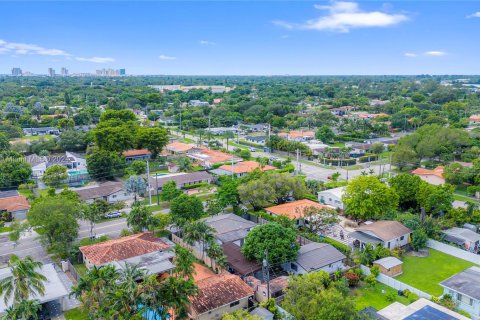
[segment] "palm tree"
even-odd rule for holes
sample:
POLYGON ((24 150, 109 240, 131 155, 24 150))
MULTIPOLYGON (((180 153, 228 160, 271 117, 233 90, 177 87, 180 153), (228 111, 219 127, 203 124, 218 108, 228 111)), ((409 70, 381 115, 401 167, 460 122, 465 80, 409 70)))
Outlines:
POLYGON ((196 242, 200 242, 201 244, 202 256, 203 260, 205 249, 205 245, 209 240, 213 238, 213 233, 215 230, 203 221, 195 221, 188 224, 184 227, 184 239, 189 245, 193 246, 196 242))
POLYGON ((4 295, 4 301, 7 306, 9 304, 9 300, 13 297, 13 305, 15 306, 24 300, 28 300, 30 296, 34 296, 38 295, 43 296, 45 293, 44 281, 48 279, 38 271, 42 265, 40 262, 36 261, 31 257, 29 256, 21 260, 17 255, 12 255, 8 263, 11 273, 11 275, 5 278, 0 281, 0 295, 4 295))
POLYGON ((5 310, 5 315, 0 319, 5 320, 17 319, 22 320, 38 320, 38 313, 42 307, 38 300, 34 300, 24 300, 15 306, 11 306, 5 310))
POLYGON ((191 279, 194 273, 195 273, 195 269, 193 264, 195 261, 195 257, 187 249, 180 246, 176 245, 174 249, 175 255, 175 267, 174 271, 177 277, 179 277, 187 279, 191 279))

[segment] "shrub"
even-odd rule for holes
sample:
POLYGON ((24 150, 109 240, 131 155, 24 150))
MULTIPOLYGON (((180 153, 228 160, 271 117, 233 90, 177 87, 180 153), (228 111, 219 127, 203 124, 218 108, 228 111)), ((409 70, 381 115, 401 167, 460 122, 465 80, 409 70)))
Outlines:
POLYGON ((386 299, 390 302, 394 302, 396 300, 397 294, 393 291, 390 292, 386 294, 386 299))
POLYGON ((366 283, 370 286, 373 287, 376 285, 377 281, 376 277, 373 273, 371 274, 365 278, 366 283))
POLYGON ((374 266, 370 269, 372 276, 373 274, 376 278, 380 273, 379 267, 380 266, 376 265, 374 266))
POLYGON ((361 163, 369 162, 370 161, 374 161, 378 160, 378 155, 371 154, 369 155, 365 155, 358 158, 358 161, 361 163))
POLYGON ((457 309, 459 310, 456 310, 454 311, 468 318, 472 318, 472 316, 467 312, 463 310, 457 309))
POLYGON ((416 294, 412 292, 411 291, 407 297, 407 299, 408 299, 410 303, 417 301, 419 298, 420 297, 416 294))
POLYGON ((355 273, 352 271, 350 270, 344 275, 347 280, 348 280, 349 286, 353 287, 357 286, 360 280, 359 276, 355 273))
POLYGON ((125 237, 130 235, 133 233, 128 229, 122 229, 120 233, 120 237, 125 237))
POLYGON ((187 190, 188 190, 201 187, 206 186, 210 185, 209 184, 205 182, 199 182, 201 183, 196 183, 184 186, 182 189, 187 190))
POLYGON ((447 294, 443 295, 439 302, 440 302, 440 304, 447 308, 452 310, 456 308, 456 304, 453 299, 451 295, 447 294))

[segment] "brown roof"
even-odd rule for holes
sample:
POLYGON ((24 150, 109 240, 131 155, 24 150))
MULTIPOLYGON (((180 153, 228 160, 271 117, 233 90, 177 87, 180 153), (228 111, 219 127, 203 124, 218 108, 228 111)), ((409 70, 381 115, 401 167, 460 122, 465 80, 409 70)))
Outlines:
POLYGON ((263 171, 275 170, 276 168, 272 166, 268 165, 264 165, 263 168, 258 162, 254 161, 243 161, 233 165, 227 164, 221 166, 218 168, 237 174, 248 173, 253 171, 258 168, 262 170, 263 171))
POLYGON ((119 182, 106 182, 97 186, 76 190, 72 190, 80 195, 81 200, 85 200, 94 199, 105 197, 117 192, 123 189, 123 184, 119 182))
POLYGON ((119 261, 157 251, 162 251, 169 248, 169 245, 164 242, 160 239, 156 237, 150 232, 146 232, 116 239, 86 246, 83 246, 79 248, 85 257, 92 263, 97 266, 114 261, 119 261))
POLYGON ((195 148, 195 146, 191 144, 189 144, 178 142, 174 142, 167 145, 166 148, 167 149, 174 152, 186 152, 190 150, 195 148))
POLYGON ((359 231, 368 231, 372 233, 377 237, 384 241, 388 241, 405 235, 411 233, 411 230, 403 225, 403 224, 397 221, 389 221, 383 220, 381 221, 377 221, 370 224, 364 225, 359 227, 354 230, 359 231))
POLYGON ((19 196, 5 197, 0 199, 0 210, 4 210, 9 212, 13 212, 21 210, 26 210, 30 209, 30 205, 27 200, 25 196, 17 195, 19 196))
POLYGON ((261 263, 255 261, 247 260, 241 251, 241 247, 232 242, 227 242, 222 245, 223 251, 227 258, 228 263, 238 274, 243 275, 250 274, 261 269, 262 267, 261 263))
POLYGON ((480 121, 480 115, 473 115, 468 118, 472 121, 480 121))
POLYGON ((200 151, 198 153, 190 154, 191 157, 198 160, 203 162, 207 162, 211 165, 222 162, 232 161, 237 162, 241 160, 242 159, 238 157, 230 154, 215 150, 208 149, 203 147, 199 147, 200 151))
POLYGON ((312 207, 320 209, 334 209, 330 206, 322 204, 306 199, 296 201, 275 206, 267 208, 265 210, 275 215, 282 215, 287 217, 291 219, 298 219, 303 217, 304 211, 307 208, 312 207))
POLYGON ((125 157, 141 156, 146 155, 151 155, 151 152, 147 149, 136 149, 132 150, 128 150, 123 152, 122 155, 125 157))
POLYGON ((423 168, 418 168, 412 171, 412 174, 417 175, 433 175, 438 177, 443 178, 444 168, 443 166, 437 166, 436 168, 432 170, 423 168))
POLYGON ((239 300, 245 298, 252 296, 254 293, 253 289, 249 286, 238 276, 225 272, 218 275, 214 274, 199 280, 194 277, 195 282, 198 287, 198 294, 195 296, 190 298, 191 306, 197 314, 202 314, 239 300))

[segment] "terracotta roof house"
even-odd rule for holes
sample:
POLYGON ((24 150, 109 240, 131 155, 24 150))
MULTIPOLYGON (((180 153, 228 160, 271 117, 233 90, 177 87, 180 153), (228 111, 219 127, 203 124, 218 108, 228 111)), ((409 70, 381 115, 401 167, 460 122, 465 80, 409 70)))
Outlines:
POLYGON ((236 177, 240 177, 245 175, 257 169, 264 171, 269 171, 276 170, 277 168, 269 165, 261 166, 261 164, 255 161, 244 161, 233 164, 233 165, 229 164, 225 164, 221 166, 217 169, 211 170, 212 173, 219 175, 235 175, 236 177))
POLYGON ((254 296, 254 290, 237 276, 226 272, 219 274, 215 274, 205 267, 195 264, 196 273, 194 276, 194 280, 198 288, 198 294, 190 298, 190 306, 189 315, 191 319, 198 320, 209 320, 220 319, 226 313, 230 313, 240 309, 246 309, 249 304, 249 300, 254 296))
POLYGON ((296 260, 282 265, 283 269, 288 272, 297 275, 299 275, 311 272, 325 271, 331 274, 339 270, 345 270, 344 260, 346 256, 331 245, 330 244, 313 242, 302 246, 301 246, 296 260))
POLYGON ((149 160, 151 157, 151 152, 147 149, 135 149, 131 150, 128 150, 123 152, 122 154, 125 158, 126 161, 129 162, 137 160, 149 160))
POLYGON ((111 203, 128 200, 132 198, 132 194, 124 190, 123 183, 110 181, 93 186, 89 186, 80 188, 73 190, 75 192, 79 195, 81 200, 91 203, 98 199, 102 199, 111 203))
POLYGON ((202 147, 197 150, 188 154, 188 158, 189 157, 200 165, 205 168, 211 168, 215 164, 224 162, 235 163, 242 161, 242 159, 234 155, 215 150, 209 149, 202 147))
POLYGON ((85 246, 79 248, 83 256, 83 260, 87 268, 90 268, 94 266, 98 267, 110 263, 157 252, 165 251, 171 248, 171 244, 167 243, 163 240, 154 236, 150 231, 129 236, 85 246))
POLYGON ((10 213, 14 219, 21 220, 26 219, 26 215, 29 209, 30 209, 30 205, 25 196, 18 195, 18 192, 1 192, 0 199, 0 212, 5 211, 10 213))
POLYGON ((166 150, 170 151, 173 154, 184 154, 194 150, 197 148, 196 146, 192 144, 188 144, 179 142, 173 142, 171 143, 166 145, 166 150))
POLYGON ((349 236, 354 239, 353 246, 361 249, 361 250, 365 248, 366 244, 372 244, 373 246, 382 245, 387 248, 392 249, 405 246, 410 242, 410 235, 412 231, 401 223, 397 221, 389 221, 383 220, 381 221, 371 222, 357 228, 349 236))
POLYGON ((287 133, 279 133, 278 136, 285 138, 288 140, 296 141, 303 142, 301 141, 306 141, 314 139, 315 135, 315 132, 311 131, 297 131, 293 130, 287 133))
POLYGON ((480 124, 480 115, 473 115, 469 117, 469 120, 470 124, 480 124))
POLYGON ((303 219, 305 209, 312 207, 318 209, 329 209, 334 210, 334 208, 328 205, 321 204, 308 199, 304 199, 266 208, 265 211, 271 215, 281 216, 285 216, 292 220, 296 220, 297 227, 298 226, 308 225, 308 220, 303 219))
POLYGON ((445 180, 443 176, 444 171, 444 167, 443 166, 439 166, 432 170, 423 168, 418 168, 412 171, 412 174, 418 176, 424 181, 430 184, 434 185, 438 185, 445 184, 445 180))

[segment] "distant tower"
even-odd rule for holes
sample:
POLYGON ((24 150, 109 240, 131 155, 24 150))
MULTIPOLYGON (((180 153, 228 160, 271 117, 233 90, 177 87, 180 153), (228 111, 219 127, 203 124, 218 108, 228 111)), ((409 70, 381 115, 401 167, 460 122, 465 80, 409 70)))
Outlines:
POLYGON ((48 68, 48 74, 50 77, 54 77, 55 75, 55 69, 51 68, 48 68))
POLYGON ((23 73, 21 68, 19 68, 13 67, 11 73, 12 71, 12 76, 21 76, 23 73))
POLYGON ((61 70, 61 75, 64 76, 68 76, 68 69, 64 67, 62 67, 61 70))
POLYGON ((123 69, 119 69, 119 73, 121 77, 122 76, 126 75, 126 69, 122 68, 123 69))

